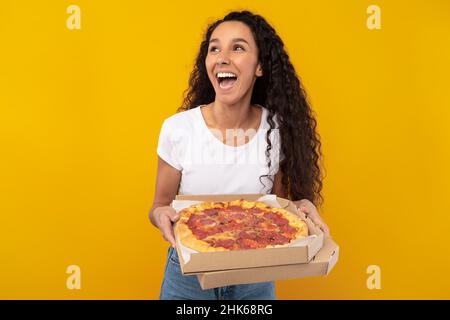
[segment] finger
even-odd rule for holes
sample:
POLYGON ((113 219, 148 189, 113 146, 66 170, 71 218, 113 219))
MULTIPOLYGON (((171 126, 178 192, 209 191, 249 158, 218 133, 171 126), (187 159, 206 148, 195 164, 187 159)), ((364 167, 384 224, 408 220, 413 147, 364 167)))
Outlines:
POLYGON ((175 209, 171 208, 169 215, 170 219, 172 222, 176 222, 180 217, 179 213, 177 213, 175 209))
POLYGON ((309 212, 309 208, 305 206, 301 206, 300 205, 299 210, 306 212, 309 212))
POLYGON ((315 225, 319 226, 323 224, 322 220, 320 220, 317 216, 313 215, 310 215, 308 216, 315 225))
POLYGON ((326 224, 326 232, 328 236, 331 236, 331 232, 330 229, 326 224))
POLYGON ((300 199, 299 206, 300 206, 308 208, 310 208, 312 204, 310 201, 303 199, 301 201, 300 199))
POLYGON ((163 237, 166 241, 170 242, 173 247, 175 247, 175 241, 172 226, 172 224, 167 216, 163 216, 161 221, 161 225, 160 229, 163 235, 163 237))
POLYGON ((179 220, 180 216, 178 213, 175 213, 174 215, 170 217, 170 220, 173 222, 175 222, 179 220))
POLYGON ((299 210, 307 214, 309 213, 309 208, 303 205, 301 205, 298 207, 298 211, 299 210))
POLYGON ((314 216, 311 216, 310 218, 316 226, 323 230, 325 233, 325 229, 328 229, 327 225, 320 219, 314 216))
POLYGON ((330 236, 330 231, 327 225, 323 223, 319 225, 319 228, 323 231, 326 236, 330 236))
POLYGON ((175 248, 175 241, 174 237, 170 232, 170 231, 168 232, 164 232, 163 235, 164 240, 165 240, 170 243, 173 248, 175 248))

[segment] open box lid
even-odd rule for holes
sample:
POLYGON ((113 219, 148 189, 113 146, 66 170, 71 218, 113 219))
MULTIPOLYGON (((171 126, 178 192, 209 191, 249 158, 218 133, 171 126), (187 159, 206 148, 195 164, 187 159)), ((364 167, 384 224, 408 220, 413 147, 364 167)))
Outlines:
MULTIPOLYGON (((303 245, 286 247, 244 250, 209 252, 194 252, 189 254, 187 262, 185 261, 186 251, 182 252, 182 246, 176 234, 176 248, 180 262, 181 269, 183 274, 188 275, 196 274, 211 271, 248 268, 278 265, 305 263, 309 262, 321 248, 323 244, 323 232, 308 218, 301 212, 297 212, 301 217, 307 223, 310 234, 315 236, 311 239, 305 239, 309 240, 303 245)), ((225 195, 177 195, 175 200, 212 201, 230 201, 238 199, 243 199, 251 201, 255 201, 266 194, 229 194, 225 195)), ((297 211, 295 206, 291 201, 271 195, 275 198, 282 208, 295 212, 297 211)))

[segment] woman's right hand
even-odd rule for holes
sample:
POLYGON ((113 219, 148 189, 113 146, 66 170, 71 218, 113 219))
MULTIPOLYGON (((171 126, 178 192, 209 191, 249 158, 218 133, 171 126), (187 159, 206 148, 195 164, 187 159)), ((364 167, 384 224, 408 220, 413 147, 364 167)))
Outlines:
POLYGON ((164 239, 169 242, 175 249, 175 241, 173 229, 173 223, 179 219, 179 215, 172 206, 162 206, 155 209, 153 213, 154 214, 155 222, 157 226, 160 230, 164 239))

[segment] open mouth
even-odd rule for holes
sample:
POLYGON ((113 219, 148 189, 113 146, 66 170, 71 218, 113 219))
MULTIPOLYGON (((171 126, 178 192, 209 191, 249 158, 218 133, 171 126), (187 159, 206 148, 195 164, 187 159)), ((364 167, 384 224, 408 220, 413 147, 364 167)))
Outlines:
POLYGON ((225 72, 220 72, 216 74, 216 75, 219 85, 219 87, 225 90, 231 89, 236 81, 237 81, 237 75, 233 74, 235 73, 225 72))

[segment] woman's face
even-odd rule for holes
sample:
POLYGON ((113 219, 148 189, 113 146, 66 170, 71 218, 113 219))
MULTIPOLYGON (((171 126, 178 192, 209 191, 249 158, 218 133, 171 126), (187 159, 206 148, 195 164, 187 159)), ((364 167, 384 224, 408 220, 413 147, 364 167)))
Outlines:
POLYGON ((209 43, 208 52, 205 62, 208 76, 215 89, 216 99, 226 104, 235 104, 247 96, 251 97, 252 90, 257 77, 262 75, 262 70, 258 60, 258 50, 250 28, 244 23, 237 21, 228 21, 220 24, 212 33, 209 43))

